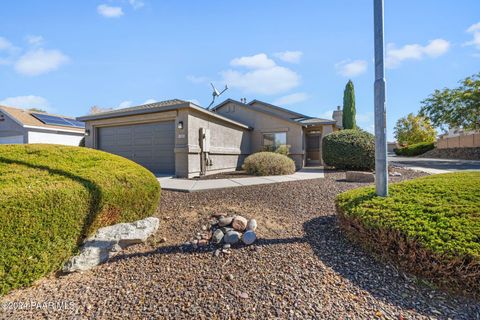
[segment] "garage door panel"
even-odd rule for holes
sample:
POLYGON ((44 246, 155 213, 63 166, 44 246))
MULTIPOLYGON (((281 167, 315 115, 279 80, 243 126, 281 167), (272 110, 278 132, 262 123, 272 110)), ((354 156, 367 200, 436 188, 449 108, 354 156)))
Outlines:
POLYGON ((174 153, 175 135, 175 126, 173 121, 168 122, 163 122, 112 127, 99 128, 98 133, 98 148, 105 151, 119 155, 132 160, 147 168, 155 173, 173 173, 175 170, 175 157, 174 153))

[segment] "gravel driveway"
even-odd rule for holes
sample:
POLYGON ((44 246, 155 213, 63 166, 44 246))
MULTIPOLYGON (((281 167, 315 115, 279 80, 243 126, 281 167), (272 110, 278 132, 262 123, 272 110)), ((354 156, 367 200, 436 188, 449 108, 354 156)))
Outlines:
MULTIPOLYGON (((378 262, 346 240, 337 227, 333 199, 340 192, 361 185, 342 181, 342 174, 331 172, 323 179, 192 193, 163 192, 158 215, 163 220, 158 235, 150 243, 129 248, 112 261, 87 272, 42 280, 34 287, 13 292, 3 299, 1 303, 12 302, 65 302, 67 307, 36 308, 25 310, 0 310, 2 319, 50 318, 127 319, 173 318, 190 319, 225 319, 229 318, 298 319, 480 319, 480 302, 451 296, 443 292, 437 291, 398 271, 392 266, 378 262), (241 214, 249 218, 257 218, 259 239, 255 246, 234 248, 231 253, 215 257, 209 249, 202 251, 182 250, 181 245, 195 235, 208 220, 211 213, 219 211, 241 214)), ((397 170, 405 174, 397 180, 420 174, 404 170, 397 170)))

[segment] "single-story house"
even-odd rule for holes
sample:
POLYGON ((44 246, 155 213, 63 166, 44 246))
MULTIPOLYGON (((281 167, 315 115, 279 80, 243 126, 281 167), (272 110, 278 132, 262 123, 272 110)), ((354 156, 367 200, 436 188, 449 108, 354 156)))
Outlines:
POLYGON ((0 106, 0 144, 23 144, 42 143, 78 146, 81 140, 84 136, 84 123, 78 121, 73 118, 34 111, 4 106, 0 106))
POLYGON ((253 153, 281 145, 288 145, 290 149, 290 157, 295 161, 297 169, 309 165, 321 165, 321 140, 324 135, 338 129, 341 124, 341 110, 334 111, 335 120, 310 117, 254 99, 249 104, 229 99, 209 110, 203 108, 191 102, 175 99, 160 102, 88 115, 76 119, 85 122, 85 146, 117 154, 130 159, 144 166, 156 174, 165 174, 188 178, 201 175, 230 171, 241 168, 244 158, 253 153))

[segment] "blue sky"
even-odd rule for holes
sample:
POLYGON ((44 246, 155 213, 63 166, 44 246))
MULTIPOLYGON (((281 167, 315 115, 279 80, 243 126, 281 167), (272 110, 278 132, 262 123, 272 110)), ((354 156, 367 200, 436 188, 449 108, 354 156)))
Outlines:
MULTIPOLYGON (((110 107, 137 105, 149 101, 175 98, 188 99, 207 107, 211 99, 210 80, 221 88, 227 83, 230 88, 221 98, 241 98, 265 100, 313 116, 330 116, 333 109, 342 103, 344 87, 349 78, 355 82, 358 124, 368 130, 373 130, 373 33, 372 0, 328 1, 284 1, 280 0, 202 1, 109 0, 101 1, 12 1, 0 3, 0 103, 23 107, 40 107, 56 113, 74 116, 86 114, 91 106, 110 107)), ((480 0, 449 1, 427 0, 385 0, 385 26, 387 49, 387 103, 388 137, 392 140, 394 121, 410 112, 417 112, 421 101, 435 89, 456 85, 457 81, 480 70, 480 0)))

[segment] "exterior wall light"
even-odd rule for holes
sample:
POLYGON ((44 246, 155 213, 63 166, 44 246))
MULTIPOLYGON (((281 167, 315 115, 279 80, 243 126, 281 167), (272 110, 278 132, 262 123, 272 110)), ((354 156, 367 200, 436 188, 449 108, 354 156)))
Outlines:
POLYGON ((86 136, 90 136, 90 130, 88 129, 86 129, 84 135, 86 136))
POLYGON ((177 125, 178 130, 179 129, 183 129, 183 121, 179 121, 177 125))

